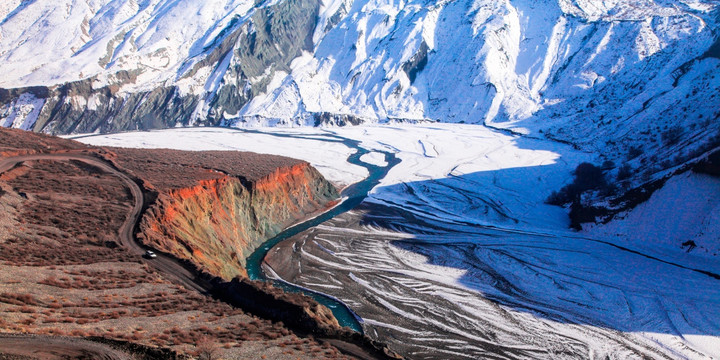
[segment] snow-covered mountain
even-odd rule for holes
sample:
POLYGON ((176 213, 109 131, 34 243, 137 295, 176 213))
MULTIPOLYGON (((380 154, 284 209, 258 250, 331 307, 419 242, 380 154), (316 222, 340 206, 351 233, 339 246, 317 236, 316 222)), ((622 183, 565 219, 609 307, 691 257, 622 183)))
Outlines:
POLYGON ((269 0, 257 3, 247 0, 65 0, 49 2, 10 0, 0 6, 0 124, 54 133, 101 132, 198 124, 221 125, 351 123, 400 120, 478 123, 571 142, 583 148, 621 158, 638 152, 664 158, 666 153, 687 160, 717 143, 720 109, 720 7, 715 0, 539 0, 409 0, 269 0))

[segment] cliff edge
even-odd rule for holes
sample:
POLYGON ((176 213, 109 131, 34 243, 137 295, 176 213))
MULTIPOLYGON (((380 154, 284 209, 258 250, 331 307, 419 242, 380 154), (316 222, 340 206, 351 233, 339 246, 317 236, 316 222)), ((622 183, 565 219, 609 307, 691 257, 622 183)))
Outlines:
POLYGON ((150 191, 150 204, 140 223, 137 236, 144 244, 192 263, 203 271, 228 281, 238 276, 246 277, 245 259, 265 241, 299 220, 330 207, 339 196, 335 187, 307 162, 279 156, 260 155, 246 152, 194 152, 170 150, 159 150, 164 153, 162 157, 154 156, 143 150, 129 149, 112 149, 118 164, 144 181, 144 187, 150 191))

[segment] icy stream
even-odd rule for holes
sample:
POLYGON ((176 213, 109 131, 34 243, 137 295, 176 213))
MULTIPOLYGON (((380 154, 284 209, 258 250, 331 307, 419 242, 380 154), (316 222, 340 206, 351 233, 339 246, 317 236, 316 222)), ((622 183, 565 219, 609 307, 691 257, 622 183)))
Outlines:
MULTIPOLYGON (((295 225, 287 229, 264 243, 246 259, 246 267, 249 277, 254 280, 272 281, 274 285, 291 292, 300 292, 312 297, 317 301, 331 309, 341 326, 349 327, 358 332, 364 332, 359 322, 363 320, 343 303, 336 298, 322 293, 317 290, 311 290, 305 287, 301 287, 280 279, 273 279, 274 273, 268 274, 263 268, 264 260, 267 254, 279 243, 300 233, 331 219, 356 207, 366 198, 369 193, 398 161, 393 154, 388 152, 382 153, 384 165, 376 165, 363 160, 371 152, 358 146, 357 141, 327 135, 328 141, 340 141, 344 144, 358 150, 347 158, 348 163, 364 167, 369 171, 369 176, 363 180, 345 188, 341 194, 343 200, 339 205, 316 217, 295 225)), ((289 139, 301 138, 303 136, 284 134, 278 136, 289 139)))

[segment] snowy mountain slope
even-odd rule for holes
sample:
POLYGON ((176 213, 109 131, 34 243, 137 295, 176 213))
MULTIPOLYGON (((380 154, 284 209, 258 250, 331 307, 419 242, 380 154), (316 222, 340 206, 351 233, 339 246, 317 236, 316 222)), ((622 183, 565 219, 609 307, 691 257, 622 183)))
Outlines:
POLYGON ((231 0, 207 2, 195 0, 64 0, 60 2, 10 2, 3 4, 0 30, 0 124, 54 133, 102 132, 183 125, 287 125, 340 124, 394 120, 428 120, 479 123, 569 142, 587 151, 599 152, 615 162, 626 161, 645 179, 694 158, 719 144, 720 120, 720 6, 712 0, 653 1, 485 0, 428 1, 424 0, 270 0, 262 2, 231 0))
POLYGON ((720 178, 689 172, 672 178, 660 189, 654 193, 648 201, 621 215, 607 225, 590 227, 586 232, 592 236, 612 238, 636 246, 654 247, 676 252, 686 251, 701 256, 716 257, 720 251, 720 229, 716 226, 720 214, 718 210, 720 193, 720 178))
MULTIPOLYGON (((0 87, 54 86, 93 78, 92 89, 120 83, 122 92, 135 93, 175 85, 182 95, 224 94, 225 98, 245 96, 245 89, 237 86, 233 68, 251 66, 268 53, 254 48, 254 39, 236 33, 262 34, 260 26, 269 23, 253 16, 256 11, 285 2, 287 8, 309 8, 310 22, 299 33, 275 26, 264 40, 269 47, 284 48, 289 36, 297 44, 311 31, 313 43, 290 70, 286 65, 300 53, 288 50, 278 66, 257 66, 249 77, 254 90, 250 97, 266 91, 267 95, 248 106, 234 105, 240 113, 213 114, 224 106, 213 107, 201 102, 192 120, 239 119, 241 115, 280 119, 291 122, 301 113, 347 113, 367 120, 404 119, 430 119, 454 122, 484 122, 504 126, 549 127, 563 137, 562 126, 578 119, 589 105, 593 109, 592 122, 622 121, 641 112, 650 100, 672 93, 655 112, 690 93, 702 98, 718 88, 718 80, 701 78, 717 70, 717 58, 698 60, 717 39, 718 5, 710 1, 500 1, 478 0, 438 1, 365 1, 330 0, 317 4, 294 1, 270 1, 255 5, 249 1, 152 0, 140 2, 132 0, 67 0, 59 2, 5 3, 0 31, 0 62, 4 75, 0 87), (705 91, 671 83, 686 77, 705 91), (136 74, 131 81, 116 78, 121 70, 136 74), (264 86, 277 76, 284 78, 265 91, 264 86), (237 42, 229 58, 227 39, 237 42), (187 77, 189 69, 200 62, 202 66, 187 77), (223 54, 212 56, 219 48, 223 54)), ((288 18, 296 21, 309 15, 290 9, 288 18)), ((707 109, 697 112, 710 117, 716 115, 707 109)), ((278 8, 264 16, 270 20, 278 8)))
POLYGON ((10 88, 43 85, 54 85, 86 79, 97 75, 110 76, 122 70, 129 71, 141 70, 143 77, 136 85, 140 88, 151 89, 166 80, 173 80, 183 63, 201 54, 217 32, 228 24, 234 16, 247 14, 254 5, 251 1, 223 1, 203 2, 191 0, 162 0, 140 1, 132 0, 108 1, 65 0, 53 2, 24 2, 2 21, 1 58, 3 69, 6 74, 0 82, 0 86, 10 88))
MULTIPOLYGON (((584 108, 590 99, 595 98, 600 84, 621 81, 620 85, 645 82, 661 75, 669 75, 688 61, 702 55, 714 41, 715 19, 713 13, 656 3, 620 2, 603 11, 583 3, 577 6, 563 2, 502 1, 402 2, 395 4, 369 1, 364 3, 355 2, 346 18, 324 35, 316 33, 315 62, 295 70, 291 76, 299 85, 316 91, 302 97, 307 103, 318 103, 312 96, 330 95, 340 101, 350 113, 383 119, 389 117, 418 119, 429 118, 445 121, 487 122, 496 123, 524 120, 555 103, 581 95, 589 99, 580 105, 584 108), (343 89, 333 94, 332 88, 343 89)), ((617 100, 623 103, 633 93, 628 93, 617 100)))
POLYGON ((21 0, 9 0, 2 2, 0 5, 0 18, 4 19, 9 13, 18 7, 18 6, 21 2, 21 0))
POLYGON ((27 128, 56 133, 97 131, 106 132, 127 129, 164 127, 208 121, 218 109, 242 105, 251 97, 264 90, 266 70, 271 74, 275 68, 285 69, 287 63, 298 55, 301 48, 309 48, 319 4, 309 1, 268 1, 256 4, 251 1, 204 2, 195 0, 113 1, 68 0, 61 3, 31 2, 20 4, 2 20, 0 27, 0 64, 5 75, 0 82, 0 118, 6 126, 7 120, 29 106, 39 107, 38 116, 24 121, 27 128))

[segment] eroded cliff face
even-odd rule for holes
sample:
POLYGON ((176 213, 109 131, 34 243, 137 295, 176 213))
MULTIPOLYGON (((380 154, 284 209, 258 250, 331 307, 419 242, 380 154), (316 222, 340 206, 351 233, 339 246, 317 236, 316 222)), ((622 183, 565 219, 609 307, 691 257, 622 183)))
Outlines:
POLYGON ((337 190, 315 169, 307 163, 300 163, 290 166, 280 167, 268 175, 253 181, 231 176, 198 181, 195 186, 169 190, 160 193, 154 205, 147 211, 142 220, 138 237, 146 244, 162 251, 192 262, 201 269, 227 280, 240 276, 246 276, 245 259, 261 244, 295 222, 327 207, 338 197, 337 190))

